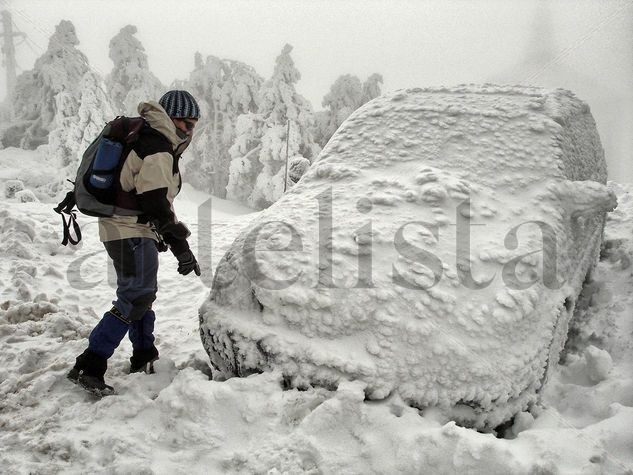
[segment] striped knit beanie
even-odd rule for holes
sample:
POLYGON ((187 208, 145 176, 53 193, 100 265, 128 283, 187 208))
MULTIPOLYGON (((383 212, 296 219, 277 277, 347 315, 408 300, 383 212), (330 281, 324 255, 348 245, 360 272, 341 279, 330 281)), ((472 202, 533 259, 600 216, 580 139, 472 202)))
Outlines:
POLYGON ((182 118, 199 119, 200 115, 200 109, 195 99, 189 92, 181 90, 171 90, 166 93, 160 98, 159 103, 171 118, 182 118))

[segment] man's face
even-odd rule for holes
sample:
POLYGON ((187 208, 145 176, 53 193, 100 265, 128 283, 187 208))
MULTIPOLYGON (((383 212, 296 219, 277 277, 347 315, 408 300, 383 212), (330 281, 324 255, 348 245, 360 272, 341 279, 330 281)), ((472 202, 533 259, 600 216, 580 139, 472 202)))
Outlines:
POLYGON ((188 119, 172 118, 172 120, 178 130, 185 135, 181 138, 189 137, 189 139, 192 135, 198 119, 188 119))

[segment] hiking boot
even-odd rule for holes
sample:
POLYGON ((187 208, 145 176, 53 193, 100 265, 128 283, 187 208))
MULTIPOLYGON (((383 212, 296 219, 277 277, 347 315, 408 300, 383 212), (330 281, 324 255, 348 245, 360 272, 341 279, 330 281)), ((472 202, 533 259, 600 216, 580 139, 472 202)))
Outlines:
POLYGON ((80 386, 89 392, 99 397, 114 394, 114 389, 105 383, 104 376, 107 369, 107 359, 87 349, 80 355, 76 358, 76 362, 74 366, 67 375, 67 379, 80 386))
POLYGON ((73 367, 67 375, 67 378, 71 381, 80 386, 97 397, 101 397, 111 395, 115 392, 113 387, 106 384, 103 378, 86 374, 83 371, 73 367))
POLYGON ((159 351, 153 346, 150 348, 137 350, 133 350, 133 354, 130 358, 130 374, 134 373, 143 372, 150 374, 155 374, 153 363, 159 359, 159 351))

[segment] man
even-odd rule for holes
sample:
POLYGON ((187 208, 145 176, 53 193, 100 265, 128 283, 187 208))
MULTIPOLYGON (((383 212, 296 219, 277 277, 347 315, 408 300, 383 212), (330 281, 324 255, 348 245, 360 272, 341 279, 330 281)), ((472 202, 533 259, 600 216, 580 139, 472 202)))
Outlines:
POLYGON ((128 332, 133 346, 130 373, 146 370, 160 355, 154 344, 154 329, 155 315, 151 307, 157 293, 158 247, 165 244, 159 242, 158 235, 168 245, 178 262, 178 272, 185 275, 193 271, 200 276, 200 268, 186 240, 190 234, 185 225, 177 220, 172 204, 181 187, 181 180, 178 163, 181 155, 190 143, 195 125, 200 115, 199 107, 192 95, 185 91, 173 90, 166 93, 158 102, 150 101, 139 104, 138 112, 147 122, 124 162, 119 178, 121 189, 126 192, 135 191, 139 209, 144 213, 140 216, 116 216, 99 219, 99 234, 117 273, 117 290, 112 309, 106 312, 89 337, 87 349, 76 358, 76 363, 67 376, 70 380, 99 396, 113 393, 113 388, 104 382, 108 359, 128 332))

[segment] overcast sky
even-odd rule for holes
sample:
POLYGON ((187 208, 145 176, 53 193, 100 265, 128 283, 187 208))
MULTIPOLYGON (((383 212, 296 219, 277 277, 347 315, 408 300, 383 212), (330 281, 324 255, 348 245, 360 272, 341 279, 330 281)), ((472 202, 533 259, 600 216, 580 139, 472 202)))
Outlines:
MULTIPOLYGON (((252 66, 264 77, 270 77, 277 56, 286 42, 294 46, 292 56, 303 77, 296 88, 318 109, 330 86, 340 74, 352 73, 363 80, 374 72, 382 73, 385 80, 383 91, 409 87, 489 81, 530 84, 569 88, 591 106, 604 142, 611 173, 633 182, 633 133, 624 138, 612 130, 614 113, 633 128, 633 0, 443 0, 421 1, 353 0, 235 0, 229 1, 197 0, 177 1, 155 0, 0 0, 0 7, 12 10, 14 23, 30 38, 17 46, 18 64, 22 71, 31 68, 35 59, 44 51, 56 24, 63 19, 71 20, 76 28, 81 50, 87 55, 93 67, 105 75, 111 70, 112 64, 108 57, 108 41, 126 24, 138 26, 137 36, 146 49, 151 70, 168 86, 175 78, 186 79, 193 66, 194 52, 242 61, 252 66), (610 104, 621 104, 616 112, 610 104)), ((5 80, 2 75, 0 96, 4 96, 5 80)))

